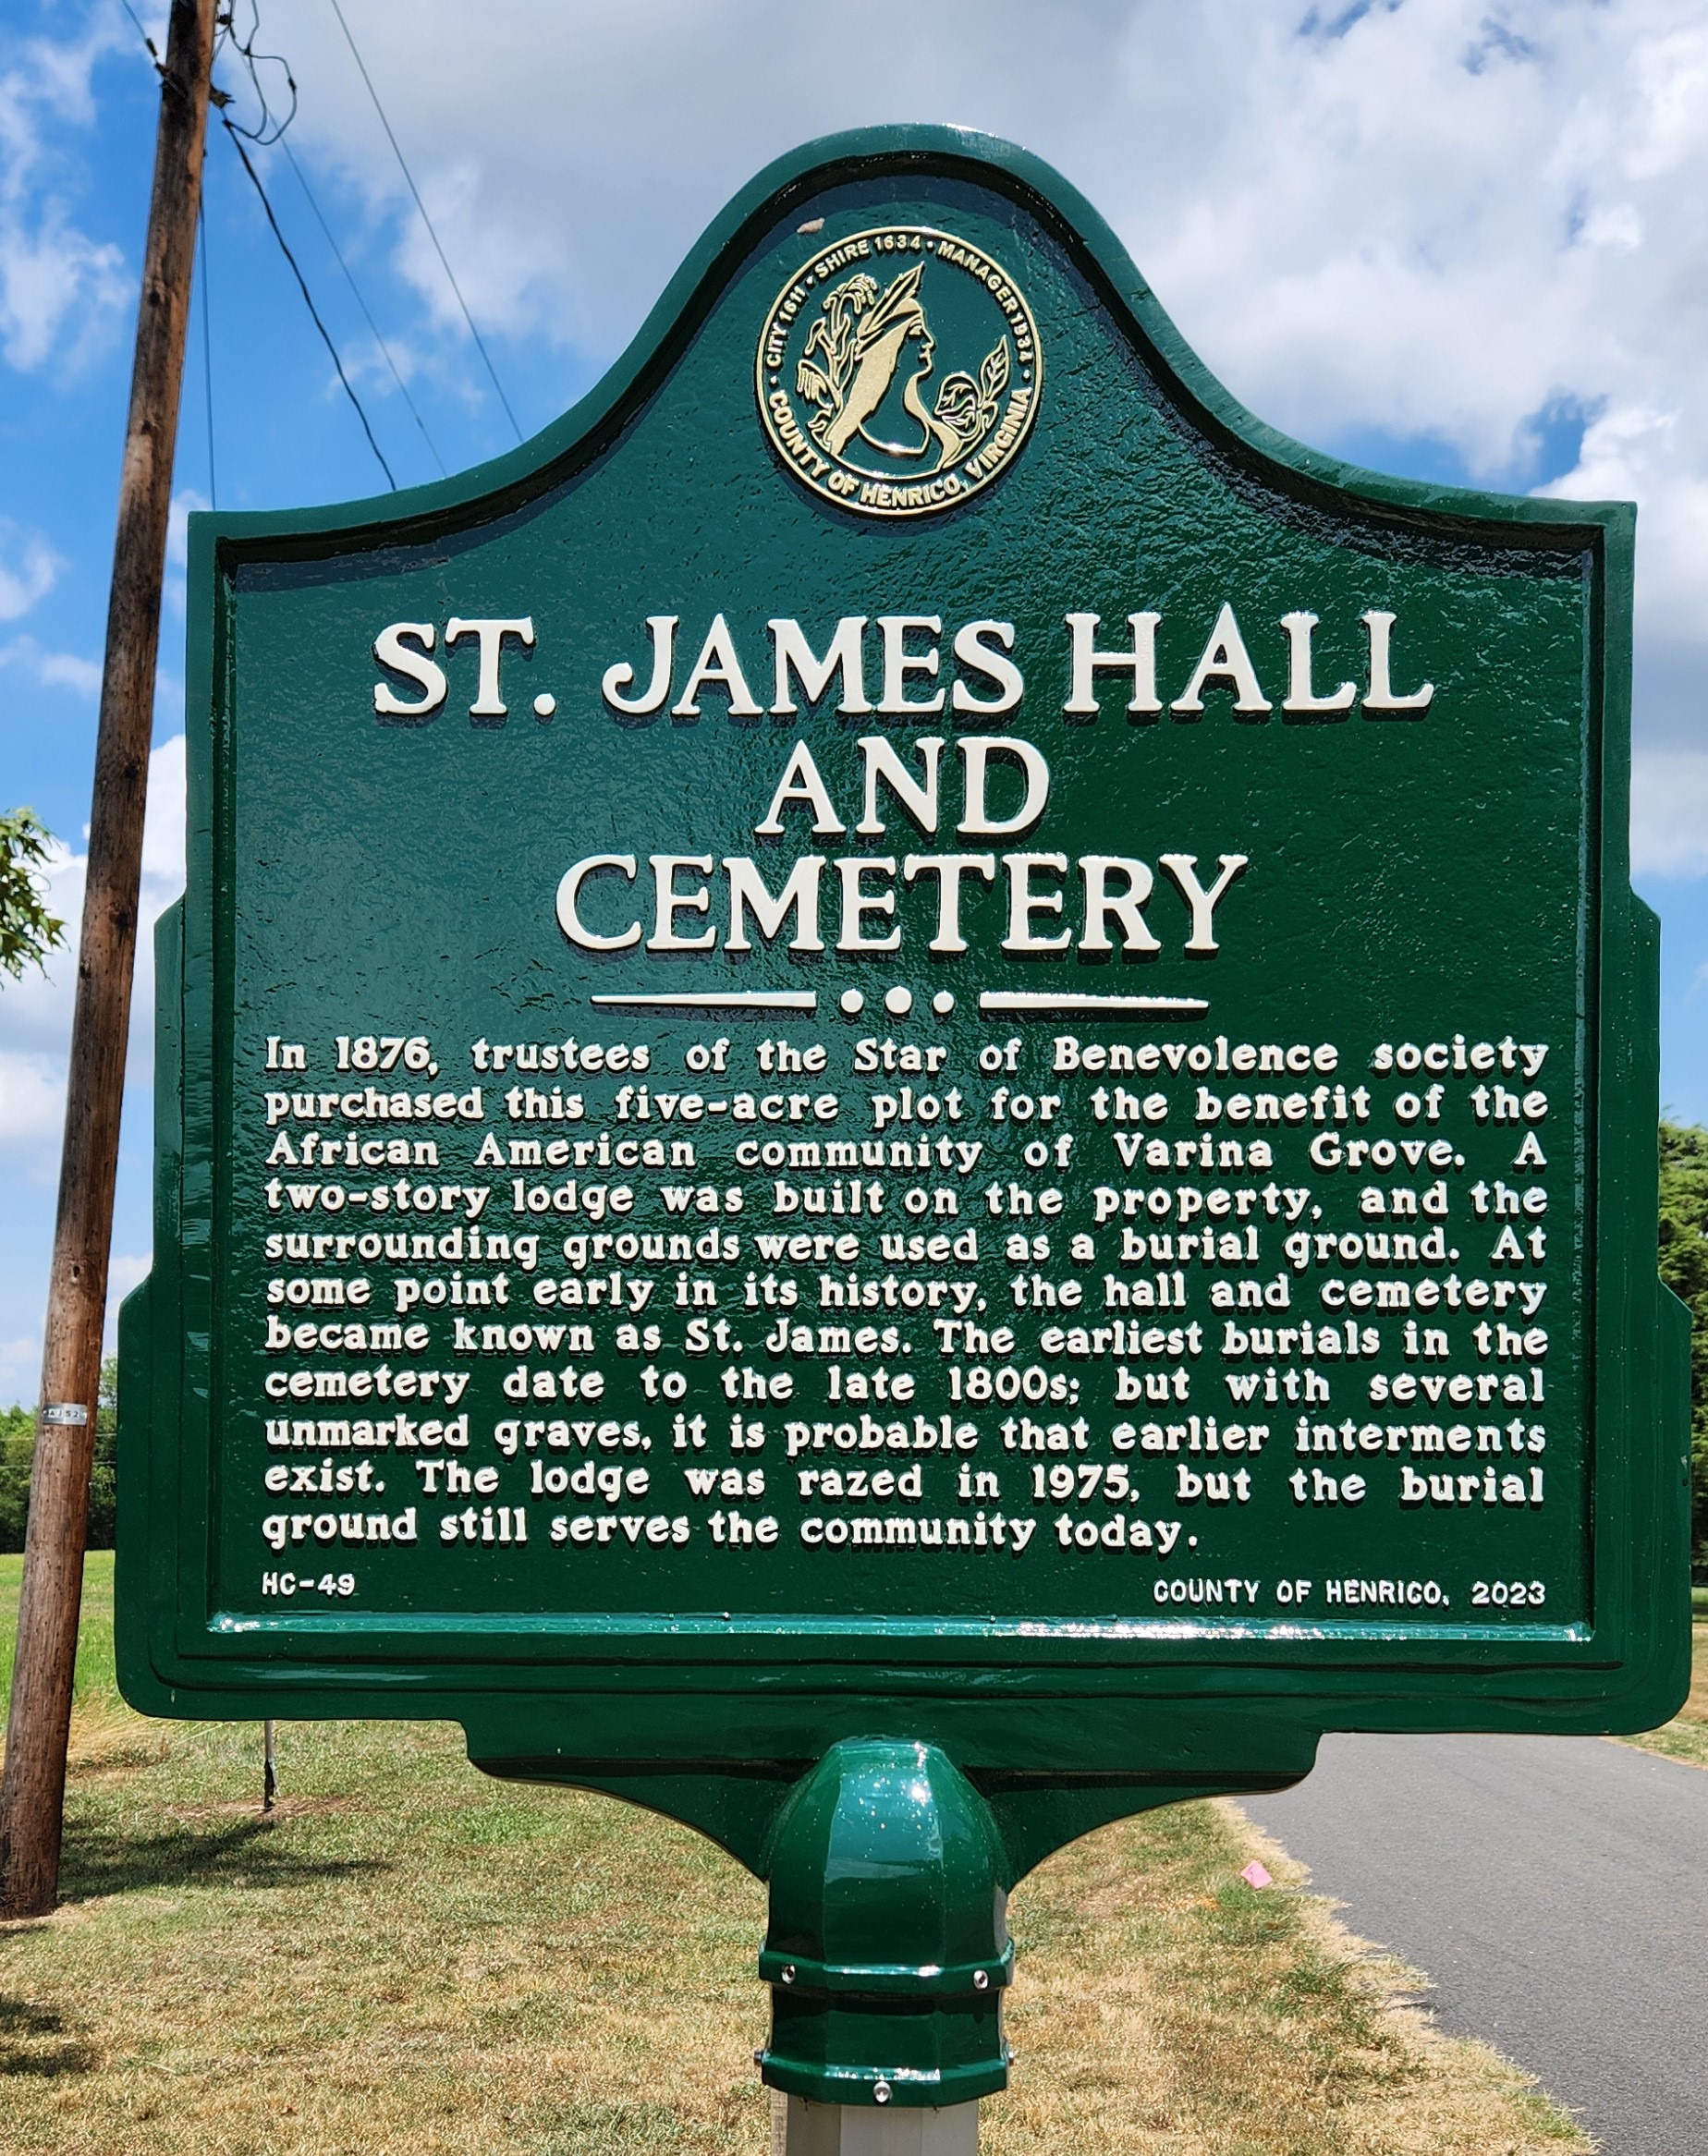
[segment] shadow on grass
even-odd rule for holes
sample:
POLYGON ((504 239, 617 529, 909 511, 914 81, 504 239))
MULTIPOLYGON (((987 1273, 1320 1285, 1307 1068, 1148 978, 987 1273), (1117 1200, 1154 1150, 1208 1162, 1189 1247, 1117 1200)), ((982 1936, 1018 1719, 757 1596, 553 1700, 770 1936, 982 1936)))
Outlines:
POLYGON ((125 1836, 67 1821, 62 1875, 63 1898, 74 1901, 162 1887, 239 1886, 247 1890, 272 1890, 391 1870, 384 1859, 308 1858, 292 1850, 268 1821, 256 1817, 208 1831, 177 1826, 154 1834, 125 1836))
POLYGON ((91 2071, 100 2063, 95 2048, 69 2027, 59 2012, 0 1994, 0 2077, 24 2076, 49 2077, 91 2071))

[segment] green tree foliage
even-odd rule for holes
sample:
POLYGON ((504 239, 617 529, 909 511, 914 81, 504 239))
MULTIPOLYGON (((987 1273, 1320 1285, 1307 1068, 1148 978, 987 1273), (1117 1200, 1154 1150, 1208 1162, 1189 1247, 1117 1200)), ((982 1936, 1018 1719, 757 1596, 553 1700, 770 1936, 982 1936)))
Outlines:
MULTIPOLYGON (((35 1409, 24 1406, 0 1410, 0 1552, 18 1552, 24 1548, 30 1474, 35 1443, 35 1409)), ((90 1494, 88 1547, 103 1549, 113 1547, 116 1504, 116 1358, 104 1361, 97 1411, 94 1456, 90 1494)))
POLYGON ((0 1412, 0 1552, 15 1552, 23 1549, 27 1513, 29 1484, 35 1436, 35 1411, 18 1405, 0 1412))
POLYGON ((1691 1541, 1697 1568, 1708 1565, 1708 1129, 1662 1123, 1660 1130, 1660 1188, 1659 1261, 1662 1278, 1690 1309, 1693 1322, 1691 1386, 1693 1493, 1691 1541))
POLYGON ((64 923, 46 911, 43 873, 52 836, 28 807, 0 815, 0 968, 17 980, 30 963, 44 968, 47 953, 64 943, 64 923))

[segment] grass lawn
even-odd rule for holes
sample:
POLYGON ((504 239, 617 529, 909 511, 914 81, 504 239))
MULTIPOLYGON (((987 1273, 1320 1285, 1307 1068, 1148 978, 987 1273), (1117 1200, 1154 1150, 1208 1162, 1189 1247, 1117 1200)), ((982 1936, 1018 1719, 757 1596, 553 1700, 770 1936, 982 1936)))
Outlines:
MULTIPOLYGON (((91 1560, 69 1796, 63 1908, 50 1920, 0 1927, 0 2150, 94 2156, 762 2156, 770 2118, 750 2059, 765 2030, 765 1994, 752 1974, 765 1911, 762 1887, 693 1833, 599 1797, 494 1784, 467 1766, 457 1729, 423 1724, 284 1724, 279 1744, 283 1799, 271 1822, 261 1819, 258 1726, 150 1723, 125 1710, 112 1690, 110 1556, 91 1560)), ((1021 1958, 1007 2026, 1019 2057, 1010 2091, 985 2105, 986 2156, 1519 2156, 1586 2146, 1494 2053, 1439 2038, 1407 1999, 1418 1979, 1359 1949, 1296 1884, 1301 1876, 1227 1805, 1190 1804, 1116 1825, 1062 1851, 1020 1885, 1011 1911, 1021 1958), (1282 1887, 1253 1893, 1236 1874, 1259 1848, 1282 1887)), ((20 1560, 0 1557, 0 1628, 11 1622, 20 1560)))
POLYGON ((1676 1718, 1657 1730, 1628 1740, 1633 1744, 1666 1756, 1708 1768, 1708 1623, 1699 1603, 1697 1622, 1693 1626, 1692 1681, 1690 1696, 1676 1718))

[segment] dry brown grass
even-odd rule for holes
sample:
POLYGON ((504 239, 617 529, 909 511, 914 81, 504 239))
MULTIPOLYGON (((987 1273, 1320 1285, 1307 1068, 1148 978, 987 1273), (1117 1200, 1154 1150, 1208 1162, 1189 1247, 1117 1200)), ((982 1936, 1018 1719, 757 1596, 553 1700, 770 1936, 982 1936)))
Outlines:
POLYGON ((1016 1930, 1023 1946, 1008 2028, 1020 2057, 1010 2093, 989 2105, 989 2156, 1071 2151, 1076 2156, 1520 2156, 1589 2147, 1514 2067, 1482 2046, 1443 2039, 1412 2002, 1422 1979, 1349 1937, 1321 1901, 1297 1891, 1306 1875, 1231 1804, 1187 1806, 1123 1822, 1057 1854, 1017 1895, 1016 1930), (1253 1853, 1262 1856, 1278 1886, 1254 1893, 1237 1875, 1253 1853))
MULTIPOLYGON (((456 1731, 422 1724, 285 1725, 280 1737, 286 1797, 270 1824, 259 1820, 259 1731, 141 1722, 92 1684, 77 1713, 63 1910, 47 1922, 0 1928, 0 2150, 11 2156, 762 2156, 770 2118, 750 2059, 765 2030, 765 1997, 753 1974, 764 1892, 728 1859, 689 1832, 592 1795, 494 1785, 469 1769, 456 1731)), ((1281 1887, 1254 1894, 1236 1875, 1262 1841, 1233 1807, 1192 1804, 1124 1821, 1059 1853, 1019 1886, 1011 1913, 1022 1953, 1008 2025, 1019 2053, 1011 2091, 987 2105, 987 2156, 1528 2156, 1585 2146, 1491 2052, 1438 2038, 1403 1999, 1412 1979, 1346 1938, 1278 1850, 1264 1849, 1281 1887)))
POLYGON ((1659 1729, 1627 1740, 1641 1748, 1696 1765, 1708 1767, 1708 1624, 1697 1623, 1693 1627, 1692 1681, 1690 1694, 1678 1715, 1659 1729))
POLYGON ((750 2053, 762 2034, 762 1996, 749 1971, 763 1893, 695 1835, 592 1797, 490 1785, 460 1760, 457 1732, 413 1726, 284 1731, 286 1770, 299 1784, 268 1825, 257 1819, 254 1732, 169 1730, 167 1757, 91 1747, 75 1778, 67 1883, 78 1897, 47 1923, 0 1931, 0 2148, 81 2156, 450 2156, 450 2151, 724 2151, 759 2145, 763 2115, 750 2053))

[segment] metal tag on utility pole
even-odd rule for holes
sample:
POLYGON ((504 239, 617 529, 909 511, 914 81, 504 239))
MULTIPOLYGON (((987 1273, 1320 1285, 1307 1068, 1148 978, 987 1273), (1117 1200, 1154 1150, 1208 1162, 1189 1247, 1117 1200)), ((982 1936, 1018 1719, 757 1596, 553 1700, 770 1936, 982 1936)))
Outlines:
MULTIPOLYGON (((1685 1318, 1654 1280, 1655 929, 1628 887, 1630 509, 1454 492, 1362 473, 1273 434, 1206 375, 1096 213, 1035 160, 960 131, 902 128, 815 144, 768 170, 715 222, 627 354, 586 401, 518 453, 442 486, 338 509, 191 519, 189 895, 162 932, 156 1270, 126 1307, 119 1573, 121 1678, 135 1705, 164 1714, 453 1716, 489 1771, 616 1788, 701 1826, 760 1868, 782 1828, 912 1760, 944 1817, 988 1805, 998 1838, 968 1875, 983 1896, 1098 1821, 1194 1792, 1275 1787, 1307 1772, 1323 1729, 1614 1730, 1664 1718, 1685 1688, 1685 1318)), ((949 2104, 1000 2081, 994 2017, 920 2079, 858 2078, 861 2101, 949 2104)), ((774 1918, 775 1986, 840 1995, 883 1943, 836 1952, 774 1918)), ((766 2073, 800 2097, 838 2101, 798 2023, 778 2024, 766 2073)), ((965 1948, 967 2013, 1007 1980, 1000 1939, 965 1948)))

